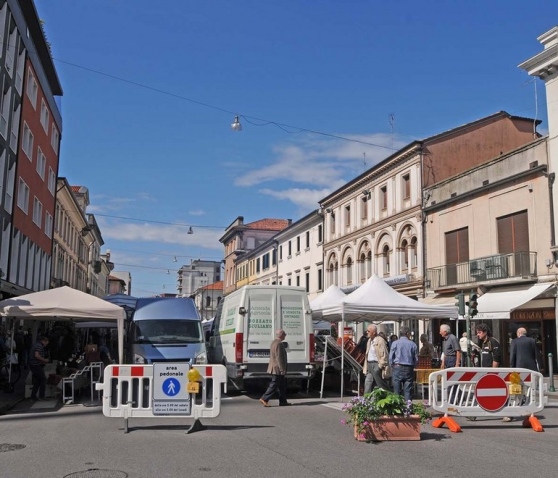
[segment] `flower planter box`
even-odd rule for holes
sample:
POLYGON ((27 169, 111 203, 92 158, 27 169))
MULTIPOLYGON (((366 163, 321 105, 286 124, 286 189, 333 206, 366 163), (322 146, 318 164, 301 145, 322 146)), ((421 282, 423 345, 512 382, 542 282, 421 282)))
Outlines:
POLYGON ((359 441, 415 441, 420 440, 420 436, 421 424, 420 417, 416 415, 408 417, 390 416, 382 417, 369 423, 366 428, 359 433, 356 424, 354 427, 354 437, 359 441))

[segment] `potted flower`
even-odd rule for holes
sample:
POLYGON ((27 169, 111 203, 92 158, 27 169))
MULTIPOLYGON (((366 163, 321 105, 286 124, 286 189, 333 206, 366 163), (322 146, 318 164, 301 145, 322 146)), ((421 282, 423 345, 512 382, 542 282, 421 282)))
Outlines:
POLYGON ((431 414, 422 402, 406 402, 403 396, 384 389, 376 388, 371 393, 352 398, 350 402, 343 407, 343 411, 349 416, 348 420, 341 421, 353 426, 356 439, 360 441, 407 440, 420 440, 420 425, 427 422, 431 418, 431 414))

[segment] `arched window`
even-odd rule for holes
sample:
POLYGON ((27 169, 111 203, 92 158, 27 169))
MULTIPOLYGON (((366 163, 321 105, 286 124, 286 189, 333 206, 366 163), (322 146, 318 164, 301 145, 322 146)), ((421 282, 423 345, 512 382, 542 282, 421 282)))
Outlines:
POLYGON ((411 263, 411 267, 415 269, 418 265, 417 246, 417 239, 416 237, 412 237, 410 247, 411 263))
POLYGON ((370 251, 369 250, 367 255, 366 262, 366 278, 370 278, 372 275, 372 252, 370 251))
POLYGON ((383 248, 382 250, 383 258, 384 271, 384 275, 389 275, 390 273, 390 252, 389 245, 386 244, 383 248))
POLYGON ((368 276, 367 271, 367 261, 366 263, 367 257, 364 251, 360 255, 359 262, 359 266, 360 282, 364 282, 368 276))
POLYGON ((347 269, 347 275, 346 279, 347 281, 347 285, 349 285, 353 283, 353 269, 352 264, 353 266, 352 258, 348 256, 346 265, 347 269))
POLYGON ((409 245, 406 239, 402 241, 401 248, 401 257, 402 255, 401 266, 402 272, 410 270, 409 269, 409 245))

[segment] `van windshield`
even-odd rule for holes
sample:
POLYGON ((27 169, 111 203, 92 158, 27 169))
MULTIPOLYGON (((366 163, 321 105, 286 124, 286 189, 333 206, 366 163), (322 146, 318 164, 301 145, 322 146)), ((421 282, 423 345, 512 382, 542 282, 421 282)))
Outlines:
POLYGON ((199 343, 203 342, 200 322, 196 321, 178 320, 142 320, 135 323, 135 343, 165 344, 180 343, 199 343))

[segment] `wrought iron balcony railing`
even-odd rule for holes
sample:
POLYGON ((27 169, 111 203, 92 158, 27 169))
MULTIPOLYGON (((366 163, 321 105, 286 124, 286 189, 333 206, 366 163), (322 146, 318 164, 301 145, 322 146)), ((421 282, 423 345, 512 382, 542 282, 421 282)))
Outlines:
POLYGON ((434 290, 447 287, 458 286, 466 284, 499 280, 517 277, 536 277, 537 273, 536 262, 537 252, 519 252, 515 253, 494 255, 475 259, 465 262, 441 266, 433 268, 427 269, 426 273, 426 277, 428 288, 434 290))

